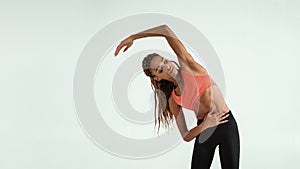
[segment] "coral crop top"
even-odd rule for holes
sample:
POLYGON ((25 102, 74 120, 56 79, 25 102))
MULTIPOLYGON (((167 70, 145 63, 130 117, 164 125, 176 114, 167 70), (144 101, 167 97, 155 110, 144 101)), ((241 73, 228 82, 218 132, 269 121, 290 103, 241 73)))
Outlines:
POLYGON ((174 100, 177 104, 182 106, 188 109, 193 110, 198 100, 208 88, 215 84, 208 74, 202 75, 195 75, 191 73, 186 72, 182 70, 181 69, 181 73, 184 83, 184 88, 182 93, 181 91, 181 96, 178 96, 176 95, 174 89, 172 92, 172 96, 174 100))

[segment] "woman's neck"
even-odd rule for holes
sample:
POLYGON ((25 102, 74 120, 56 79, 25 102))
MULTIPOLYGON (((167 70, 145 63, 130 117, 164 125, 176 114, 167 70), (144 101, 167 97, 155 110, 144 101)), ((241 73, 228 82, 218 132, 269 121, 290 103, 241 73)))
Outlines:
POLYGON ((171 79, 174 81, 172 81, 174 85, 174 90, 177 91, 178 94, 178 85, 179 87, 179 92, 184 90, 182 90, 183 88, 183 84, 184 86, 183 80, 181 75, 181 71, 179 69, 178 72, 174 79, 171 79))

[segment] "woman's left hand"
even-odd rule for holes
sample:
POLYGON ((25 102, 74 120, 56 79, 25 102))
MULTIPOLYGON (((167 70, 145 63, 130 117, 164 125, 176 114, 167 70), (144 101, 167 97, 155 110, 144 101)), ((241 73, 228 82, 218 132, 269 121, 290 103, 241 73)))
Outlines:
POLYGON ((124 52, 131 46, 132 46, 134 39, 134 38, 130 36, 128 37, 122 41, 121 42, 117 47, 115 52, 114 55, 117 56, 120 50, 125 46, 127 47, 122 51, 124 52))
POLYGON ((212 106, 210 110, 206 115, 204 118, 204 129, 205 129, 216 126, 220 124, 222 124, 228 122, 228 120, 224 120, 231 114, 229 114, 225 111, 224 110, 218 111, 217 111, 215 106, 212 106))

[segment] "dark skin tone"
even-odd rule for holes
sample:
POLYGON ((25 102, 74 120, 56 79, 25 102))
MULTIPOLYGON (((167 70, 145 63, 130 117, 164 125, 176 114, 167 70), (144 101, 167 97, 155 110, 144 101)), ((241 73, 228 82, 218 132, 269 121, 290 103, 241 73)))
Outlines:
MULTIPOLYGON (((177 125, 182 136, 185 141, 190 141, 198 135, 204 130, 208 128, 222 124, 228 122, 228 120, 223 120, 229 116, 225 113, 229 111, 229 109, 220 90, 216 85, 212 85, 211 87, 207 89, 203 95, 200 98, 195 106, 194 111, 197 119, 204 119, 203 123, 189 130, 187 128, 183 112, 182 107, 175 102, 172 96, 168 98, 169 107, 172 113, 175 117, 177 125)), ((170 46, 173 50, 176 55, 182 70, 196 75, 200 75, 207 74, 206 70, 203 66, 196 62, 170 28, 166 25, 161 25, 130 36, 123 40, 117 47, 115 52, 115 56, 117 56, 121 49, 125 46, 124 52, 130 47, 131 47, 134 41, 141 38, 160 36, 165 38, 170 46)), ((181 95, 181 91, 183 91, 184 84, 181 78, 178 74, 179 72, 174 64, 167 59, 161 56, 155 56, 151 61, 150 67, 155 80, 159 81, 163 79, 168 81, 173 82, 176 87, 175 90, 176 95, 181 95)))

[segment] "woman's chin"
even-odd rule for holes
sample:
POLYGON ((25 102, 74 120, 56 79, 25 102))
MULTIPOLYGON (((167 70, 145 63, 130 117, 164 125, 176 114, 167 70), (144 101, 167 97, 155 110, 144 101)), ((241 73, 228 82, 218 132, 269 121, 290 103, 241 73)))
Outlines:
POLYGON ((175 79, 178 73, 177 69, 176 71, 175 69, 170 75, 171 77, 175 79))
POLYGON ((177 76, 179 72, 177 69, 172 72, 175 79, 176 76, 177 78, 177 76))

